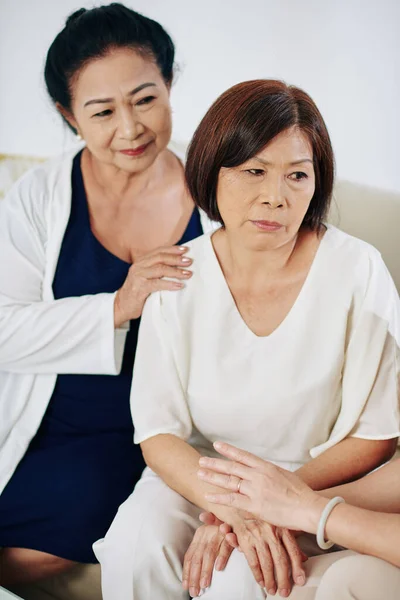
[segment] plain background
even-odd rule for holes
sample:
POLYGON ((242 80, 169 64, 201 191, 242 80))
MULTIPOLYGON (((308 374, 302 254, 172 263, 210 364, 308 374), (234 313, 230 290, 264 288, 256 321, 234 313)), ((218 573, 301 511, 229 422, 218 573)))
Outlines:
MULTIPOLYGON (((125 4, 160 22, 168 31, 176 44, 178 71, 172 93, 174 117, 174 140, 187 143, 200 119, 214 99, 227 88, 240 81, 256 78, 280 78, 304 88, 317 103, 328 125, 336 154, 339 178, 385 190, 400 191, 400 0, 163 0, 126 0, 125 4)), ((43 66, 48 47, 69 14, 81 6, 92 7, 95 3, 82 0, 0 0, 0 152, 47 157, 64 151, 74 143, 74 138, 62 123, 47 97, 43 82, 43 66)))

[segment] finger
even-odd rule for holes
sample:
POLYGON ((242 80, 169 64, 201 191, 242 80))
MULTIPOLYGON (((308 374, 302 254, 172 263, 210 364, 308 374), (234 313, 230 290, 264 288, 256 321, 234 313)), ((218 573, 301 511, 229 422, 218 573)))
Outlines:
POLYGON ((209 512, 204 512, 199 515, 199 519, 203 524, 210 525, 215 525, 222 526, 223 522, 218 519, 213 513, 209 512))
POLYGON ((221 545, 219 551, 215 564, 215 569, 218 571, 223 571, 225 568, 234 548, 229 544, 227 540, 224 540, 221 545))
POLYGON ((227 534, 225 538, 227 542, 231 547, 235 549, 236 548, 240 550, 238 551, 241 551, 239 545, 237 537, 235 533, 231 532, 227 534))
POLYGON ((201 589, 208 588, 211 584, 212 574, 216 561, 218 553, 220 542, 217 537, 215 539, 209 542, 204 551, 202 558, 202 563, 200 576, 199 583, 201 589))
POLYGON ((191 561, 194 551, 195 545, 191 544, 188 549, 184 557, 183 565, 182 580, 182 585, 185 590, 189 590, 189 580, 191 565, 191 561))
POLYGON ((145 258, 154 256, 165 253, 168 254, 182 255, 188 252, 189 248, 188 246, 180 245, 173 245, 169 246, 163 246, 156 248, 142 257, 145 258))
POLYGON ((250 492, 250 484, 245 480, 235 475, 227 475, 219 473, 205 469, 200 469, 197 473, 199 479, 206 481, 219 487, 237 492, 247 495, 245 488, 250 492))
POLYGON ((191 559, 190 567, 189 580, 189 592, 192 597, 197 597, 200 592, 200 578, 202 569, 203 557, 205 550, 205 544, 198 544, 196 550, 191 559))
POLYGON ((138 266, 145 268, 153 266, 159 264, 166 264, 172 266, 183 266, 192 264, 193 260, 191 257, 187 256, 182 252, 158 251, 152 254, 144 256, 134 264, 138 266))
POLYGON ((185 287, 185 283, 176 281, 165 280, 161 279, 153 279, 149 283, 148 291, 149 295, 154 292, 161 291, 175 291, 183 289, 185 287))
POLYGON ((283 597, 288 597, 292 587, 290 575, 290 562, 286 552, 286 550, 282 543, 278 539, 277 543, 270 543, 269 548, 273 562, 275 574, 275 579, 279 594, 283 597))
POLYGON ((305 572, 301 564, 304 562, 304 554, 299 547, 293 535, 287 530, 283 530, 282 537, 282 541, 286 549, 290 562, 293 581, 298 585, 304 585, 306 580, 305 576, 305 572))
POLYGON ((164 277, 178 279, 187 279, 191 277, 193 273, 189 270, 177 267, 175 267, 163 264, 157 264, 141 271, 141 277, 148 280, 164 278, 164 277))
POLYGON ((277 588, 274 571, 274 565, 270 550, 267 544, 266 545, 261 539, 259 544, 256 548, 259 562, 261 569, 264 582, 264 586, 268 593, 272 595, 276 593, 277 588))
POLYGON ((231 460, 239 462, 250 467, 259 467, 265 464, 266 461, 263 460, 253 454, 224 442, 217 441, 213 444, 215 449, 222 455, 230 459, 231 460))
POLYGON ((220 532, 225 535, 226 535, 232 531, 232 527, 228 524, 226 523, 222 523, 219 528, 220 532))
POLYGON ((242 494, 232 492, 225 494, 206 494, 205 497, 207 501, 214 504, 218 504, 233 507, 242 510, 251 512, 251 500, 246 496, 242 494))
POLYGON ((257 583, 263 588, 265 587, 263 574, 259 562, 258 555, 254 547, 246 544, 247 545, 241 547, 246 558, 248 564, 257 583))
POLYGON ((254 471, 250 468, 240 464, 241 463, 219 459, 207 457, 201 457, 199 460, 200 470, 204 470, 211 471, 224 474, 234 475, 243 479, 250 480, 254 471))

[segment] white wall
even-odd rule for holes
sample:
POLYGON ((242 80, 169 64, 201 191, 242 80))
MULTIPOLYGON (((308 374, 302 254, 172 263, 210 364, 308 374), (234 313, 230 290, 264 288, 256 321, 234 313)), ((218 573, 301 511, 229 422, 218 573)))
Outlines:
MULTIPOLYGON (((326 120, 335 147, 339 177, 383 189, 400 191, 400 154, 398 141, 400 137, 400 0, 243 0, 125 0, 126 4, 161 22, 171 34, 177 46, 177 59, 181 70, 173 91, 174 137, 180 141, 188 140, 200 118, 216 96, 234 83, 251 78, 276 77, 301 86, 314 98, 326 120)), ((62 151, 72 143, 72 137, 63 126, 47 99, 42 80, 44 59, 48 46, 63 24, 66 16, 78 7, 94 5, 84 0, 0 0, 0 152, 48 156, 62 151)))

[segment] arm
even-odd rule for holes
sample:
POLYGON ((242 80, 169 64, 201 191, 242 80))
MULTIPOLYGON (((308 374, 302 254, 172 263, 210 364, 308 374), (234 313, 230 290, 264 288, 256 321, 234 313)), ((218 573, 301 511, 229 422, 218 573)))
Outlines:
POLYGON ((354 482, 321 491, 320 494, 328 498, 332 498, 336 496, 341 496, 351 505, 371 511, 378 511, 386 513, 400 513, 400 459, 396 459, 383 467, 354 482))
MULTIPOLYGON (((400 514, 391 514, 362 509, 348 504, 342 504, 335 507, 328 519, 326 527, 326 537, 337 544, 361 553, 378 557, 400 568, 400 514)), ((305 526, 305 530, 311 533, 316 533, 320 516, 326 501, 321 499, 321 503, 317 511, 317 505, 305 526)))
POLYGON ((369 440, 353 437, 349 437, 330 448, 300 468, 297 473, 312 489, 319 490, 357 479, 363 476, 392 458, 396 449, 397 438, 386 440, 369 440))
POLYGON ((200 453, 192 447, 188 443, 174 435, 162 434, 153 437, 141 443, 141 447, 146 464, 163 479, 167 485, 191 502, 202 509, 209 511, 213 510, 215 515, 221 520, 231 524, 237 512, 226 507, 215 507, 204 498, 207 493, 220 492, 220 488, 198 480, 197 475, 200 453))
POLYGON ((8 197, 0 203, 0 370, 20 373, 91 373, 116 374, 119 370, 127 329, 114 330, 114 294, 103 294, 58 300, 43 301, 43 286, 46 262, 46 246, 48 242, 47 205, 44 188, 46 182, 39 182, 30 173, 12 189, 8 197))
MULTIPOLYGON (((284 470, 253 455, 226 444, 218 443, 215 448, 230 461, 206 458, 199 459, 202 469, 198 472, 198 477, 232 492, 207 497, 210 502, 249 511, 261 518, 281 526, 286 526, 316 534, 320 518, 327 501, 320 493, 316 493, 295 474, 284 470), (238 494, 236 483, 239 479, 242 483, 238 494)), ((341 494, 348 501, 353 499, 359 504, 372 506, 377 510, 368 510, 347 504, 336 505, 328 519, 325 533, 326 537, 336 543, 362 553, 373 555, 400 567, 400 546, 398 542, 400 535, 400 460, 396 460, 361 480, 328 491, 331 497, 341 494), (393 510, 396 514, 376 511, 393 510), (368 496, 373 500, 365 501, 368 496)))
POLYGON ((368 253, 368 267, 365 274, 365 290, 354 292, 354 306, 348 315, 348 339, 345 347, 341 385, 341 408, 328 440, 319 446, 311 449, 310 453, 314 458, 297 472, 313 489, 319 490, 348 482, 361 477, 386 462, 393 456, 400 430, 399 352, 400 340, 400 305, 398 293, 387 269, 378 253, 370 249, 368 253))

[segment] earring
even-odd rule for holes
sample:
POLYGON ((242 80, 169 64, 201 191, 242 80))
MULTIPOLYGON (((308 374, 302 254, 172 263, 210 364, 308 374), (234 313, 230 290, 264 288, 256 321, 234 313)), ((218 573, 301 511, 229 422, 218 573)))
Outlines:
POLYGON ((81 141, 83 139, 79 133, 76 134, 76 139, 77 141, 81 141))

